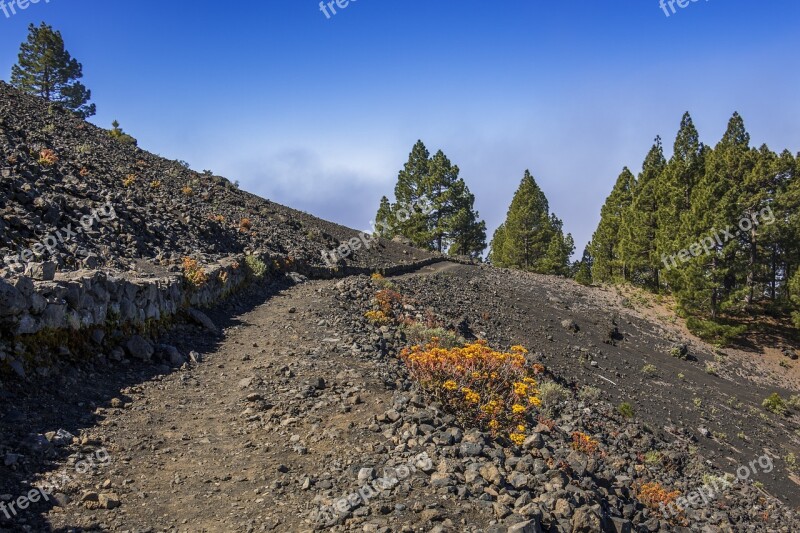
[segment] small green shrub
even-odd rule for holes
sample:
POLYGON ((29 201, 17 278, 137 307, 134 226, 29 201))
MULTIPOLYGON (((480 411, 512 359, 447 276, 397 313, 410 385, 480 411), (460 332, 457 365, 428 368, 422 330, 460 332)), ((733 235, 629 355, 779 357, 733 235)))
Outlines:
POLYGON ((796 410, 800 410, 800 395, 792 395, 787 402, 787 405, 791 408, 795 409, 796 410))
POLYGON ((653 466, 660 465, 663 460, 663 455, 658 450, 652 450, 645 453, 644 459, 646 464, 653 466))
POLYGON ((778 393, 773 393, 767 398, 762 402, 762 407, 771 412, 778 415, 785 415, 787 410, 785 401, 783 399, 778 393))
POLYGON ((653 376, 657 374, 657 369, 654 365, 650 364, 645 364, 641 370, 641 372, 647 376, 653 376))
POLYGON ((634 410, 630 403, 625 402, 621 404, 617 407, 617 411, 623 416, 627 418, 633 418, 635 414, 634 410))
POLYGON ((590 386, 586 386, 581 388, 578 394, 579 399, 589 402, 597 402, 600 398, 602 393, 601 389, 594 387, 590 386))
POLYGON ((788 469, 791 471, 795 471, 797 468, 797 459, 794 453, 790 452, 788 455, 784 457, 784 460, 788 469))
POLYGON ((560 403, 567 400, 569 397, 569 391, 564 387, 553 381, 541 383, 539 386, 541 406, 548 413, 554 413, 560 403))
POLYGON ((251 274, 256 278, 261 278, 265 276, 267 272, 267 266, 261 259, 254 255, 249 255, 245 257, 245 264, 251 274))
POLYGON ((403 329, 407 342, 412 345, 424 345, 430 343, 434 337, 439 339, 438 344, 444 348, 453 348, 467 344, 466 340, 452 331, 447 330, 443 328, 428 328, 423 324, 416 322, 409 325, 404 325, 403 329))
POLYGON ((706 341, 724 346, 728 345, 737 338, 745 334, 748 330, 747 325, 734 325, 724 324, 720 322, 710 321, 694 317, 689 317, 686 322, 688 329, 694 334, 706 341))

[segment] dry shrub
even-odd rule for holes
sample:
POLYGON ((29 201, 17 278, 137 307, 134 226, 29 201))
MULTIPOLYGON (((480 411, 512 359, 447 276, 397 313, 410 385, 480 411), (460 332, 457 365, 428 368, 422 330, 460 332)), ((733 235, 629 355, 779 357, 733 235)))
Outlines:
POLYGON ((637 497, 642 504, 655 511, 661 511, 661 506, 667 507, 674 502, 680 495, 680 491, 668 491, 660 484, 656 482, 642 484, 637 493, 637 497))
POLYGON ((44 166, 51 166, 55 165, 58 161, 58 156, 53 150, 49 149, 42 149, 39 154, 38 163, 44 166))
POLYGON ((200 265, 198 261, 189 257, 184 257, 182 265, 184 275, 190 284, 196 287, 199 287, 203 285, 209 280, 207 275, 200 265))
POLYGON ((589 436, 581 432, 572 432, 572 448, 588 455, 594 455, 598 450, 599 446, 599 442, 593 439, 589 436))

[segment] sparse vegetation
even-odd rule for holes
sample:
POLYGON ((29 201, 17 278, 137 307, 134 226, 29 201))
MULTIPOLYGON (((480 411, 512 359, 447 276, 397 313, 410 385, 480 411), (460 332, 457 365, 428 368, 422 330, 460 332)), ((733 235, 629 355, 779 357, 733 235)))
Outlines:
POLYGON ((784 458, 786 465, 789 470, 794 472, 798 469, 797 458, 793 452, 789 452, 784 458))
POLYGON ((599 442, 582 432, 572 432, 572 448, 587 455, 594 455, 598 450, 599 446, 599 442))
POLYGON ((551 381, 541 383, 539 388, 542 407, 548 414, 553 414, 557 411, 559 404, 568 399, 570 395, 568 390, 560 384, 551 381))
POLYGON ((637 492, 637 497, 641 503, 656 512, 661 512, 662 508, 670 506, 681 495, 680 491, 668 491, 659 483, 653 482, 651 483, 646 483, 640 486, 637 492))
POLYGON ((434 341, 434 339, 438 339, 439 345, 445 348, 451 348, 465 344, 467 340, 453 332, 440 327, 434 328, 427 328, 424 324, 417 322, 403 325, 403 332, 405 333, 407 343, 412 345, 417 344, 427 344, 434 341))
POLYGON ((184 257, 182 265, 184 276, 191 285, 195 287, 202 287, 208 280, 208 276, 198 261, 190 257, 184 257))
POLYGON ((649 377, 655 376, 657 373, 657 369, 654 365, 650 364, 647 364, 642 367, 641 372, 645 375, 649 377))
POLYGON ((108 131, 110 136, 123 144, 127 144, 135 146, 138 144, 137 140, 123 131, 118 121, 114 120, 112 124, 112 129, 108 131))
POLYGON ((58 156, 53 150, 49 149, 42 149, 39 153, 38 161, 40 165, 45 166, 51 166, 55 165, 58 161, 58 156))
POLYGON ((662 464, 663 459, 663 455, 659 451, 655 450, 651 450, 646 452, 644 456, 644 460, 645 464, 652 466, 656 466, 662 464))
POLYGON ((601 389, 595 387, 589 386, 584 386, 579 390, 578 395, 579 399, 588 402, 597 402, 601 397, 602 393, 601 389))
POLYGON ((257 256, 253 255, 247 255, 245 258, 245 265, 251 275, 257 279, 263 278, 266 274, 268 269, 266 264, 257 256))
POLYGON ((617 411, 626 418, 633 418, 635 414, 635 411, 630 403, 624 402, 617 407, 617 411))
POLYGON ((778 415, 785 415, 787 411, 786 404, 782 397, 777 393, 773 393, 767 398, 762 402, 762 407, 771 412, 778 415))

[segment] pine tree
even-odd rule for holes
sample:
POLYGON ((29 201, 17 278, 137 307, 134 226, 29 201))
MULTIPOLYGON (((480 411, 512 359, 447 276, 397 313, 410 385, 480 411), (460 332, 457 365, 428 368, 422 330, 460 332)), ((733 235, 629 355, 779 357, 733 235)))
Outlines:
POLYGON ((395 235, 395 221, 393 216, 391 204, 386 196, 382 196, 380 203, 374 222, 374 230, 376 235, 388 239, 392 239, 395 235))
MULTIPOLYGON (((725 230, 735 230, 741 214, 739 207, 741 187, 752 167, 753 159, 749 146, 749 135, 739 114, 735 112, 722 139, 709 154, 703 178, 693 190, 691 211, 687 218, 687 234, 692 236, 694 244, 725 230)), ((737 239, 721 238, 722 242, 713 243, 708 254, 700 246, 689 247, 692 257, 681 271, 682 278, 676 295, 680 304, 689 312, 708 315, 714 320, 733 303, 732 296, 736 287, 737 269, 737 256, 741 250, 737 239)))
POLYGON ((124 132, 117 120, 112 121, 112 128, 109 132, 110 136, 125 144, 131 144, 135 147, 138 143, 136 139, 124 132))
POLYGON ((533 271, 538 270, 540 263, 547 253, 554 232, 549 217, 549 204, 544 194, 538 186, 530 172, 526 170, 523 178, 513 198, 503 225, 503 238, 502 247, 492 244, 493 256, 498 265, 533 271))
POLYGON ((740 221, 748 219, 754 223, 748 228, 742 227, 739 235, 740 245, 743 249, 745 277, 742 289, 745 303, 751 305, 758 296, 757 291, 763 296, 763 290, 756 287, 765 285, 768 272, 762 259, 770 242, 765 238, 771 234, 768 227, 762 224, 762 218, 772 212, 772 204, 780 185, 780 159, 765 144, 760 149, 751 152, 752 166, 746 174, 737 199, 737 211, 740 221))
POLYGON ((656 254, 665 266, 661 271, 661 285, 674 287, 681 281, 678 270, 670 268, 669 258, 690 244, 691 236, 687 235, 686 215, 690 212, 692 192, 704 173, 704 161, 706 152, 688 111, 682 118, 679 130, 674 143, 674 152, 659 181, 656 191, 658 205, 656 216, 657 227, 656 236, 656 254))
POLYGON ((626 166, 619 176, 611 193, 607 199, 601 211, 601 219, 597 229, 594 234, 590 246, 590 253, 593 258, 592 271, 593 280, 608 282, 619 282, 628 279, 620 249, 621 236, 620 231, 623 219, 626 215, 633 198, 633 190, 635 186, 635 177, 626 166))
POLYGON ((396 204, 392 205, 392 217, 394 221, 395 235, 401 235, 411 240, 415 246, 426 249, 430 248, 428 217, 413 207, 422 200, 427 198, 428 185, 430 173, 430 154, 422 141, 418 140, 410 152, 408 160, 399 174, 395 189, 396 204))
POLYGON ((53 31, 52 27, 42 22, 38 28, 31 24, 27 41, 21 45, 17 64, 12 67, 11 85, 27 93, 36 95, 59 104, 85 119, 96 114, 96 105, 88 103, 91 98, 91 92, 78 80, 83 77, 82 66, 77 60, 73 59, 64 46, 64 41, 59 31, 53 31))
POLYGON ((549 212, 549 203, 530 172, 526 170, 523 178, 513 198, 504 223, 495 233, 491 246, 491 260, 495 265, 544 273, 566 275, 569 269, 569 259, 575 248, 571 235, 564 236, 561 221, 549 212))
POLYGON ((593 281, 592 273, 594 260, 590 252, 592 245, 591 241, 584 249, 581 260, 576 263, 574 271, 574 276, 575 281, 583 285, 591 285, 593 281))
POLYGON ((798 269, 789 284, 789 290, 790 300, 794 308, 792 315, 793 321, 796 328, 800 329, 800 269, 798 269))
POLYGON ((399 175, 395 189, 396 203, 390 205, 387 198, 382 199, 377 217, 379 221, 390 217, 393 223, 392 236, 399 234, 411 239, 415 246, 453 255, 467 255, 474 258, 478 258, 486 247, 486 231, 485 222, 479 220, 479 215, 474 209, 475 199, 463 179, 459 177, 459 168, 451 163, 441 149, 431 158, 423 143, 419 140, 413 148, 408 161, 399 175))
POLYGON ((574 240, 571 234, 564 235, 563 230, 563 223, 555 215, 551 215, 551 225, 553 229, 553 233, 545 255, 539 266, 538 271, 542 273, 566 276, 570 275, 570 259, 575 249, 574 240))
POLYGON ((490 243, 490 251, 488 255, 488 261, 493 265, 499 267, 508 267, 509 265, 504 262, 503 250, 505 241, 505 224, 501 224, 495 231, 492 239, 490 243))
POLYGON ((656 137, 655 142, 644 161, 642 170, 633 189, 633 199, 622 220, 621 231, 621 255, 631 280, 634 284, 657 290, 659 286, 659 273, 661 261, 657 254, 655 241, 658 225, 657 216, 658 204, 657 193, 660 179, 666 164, 660 137, 656 137))

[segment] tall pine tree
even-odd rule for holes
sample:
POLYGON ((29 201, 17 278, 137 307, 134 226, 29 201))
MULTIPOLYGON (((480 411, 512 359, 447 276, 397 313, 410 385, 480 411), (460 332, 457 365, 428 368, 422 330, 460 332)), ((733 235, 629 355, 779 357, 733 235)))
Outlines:
POLYGON ((634 283, 657 291, 659 284, 659 272, 661 268, 661 260, 658 256, 656 246, 656 235, 658 226, 657 213, 658 207, 657 192, 666 164, 660 137, 657 137, 644 162, 643 167, 633 191, 633 199, 622 220, 621 231, 621 255, 630 280, 634 283))
POLYGON ((569 270, 569 259, 574 250, 574 244, 571 235, 564 236, 562 229, 562 222, 549 212, 549 203, 530 172, 526 170, 520 185, 513 198, 505 221, 497 230, 491 244, 491 261, 498 266, 545 273, 566 275, 569 270))
POLYGON ((440 149, 432 158, 422 141, 418 141, 412 149, 407 163, 399 174, 395 190, 396 203, 390 204, 386 197, 382 198, 376 218, 377 231, 380 236, 389 237, 401 235, 411 240, 417 247, 457 255, 465 255, 475 258, 480 257, 486 247, 486 233, 485 222, 479 220, 479 213, 473 209, 475 198, 460 175, 458 166, 452 164, 440 149))
POLYGON ((593 259, 592 276, 595 281, 606 282, 625 282, 628 278, 620 248, 621 238, 621 227, 633 198, 633 190, 635 186, 635 177, 626 166, 619 176, 601 211, 601 219, 590 244, 590 252, 593 259))
MULTIPOLYGON (((736 226, 740 219, 740 197, 742 185, 752 168, 753 158, 749 146, 749 137, 740 114, 734 113, 723 137, 707 158, 704 175, 693 191, 690 211, 687 224, 688 233, 696 242, 728 229, 736 231, 736 226)), ((695 247, 692 257, 681 271, 682 279, 676 295, 681 305, 690 312, 706 315, 714 319, 734 303, 732 297, 736 286, 737 268, 740 264, 741 251, 738 240, 729 238, 723 234, 712 247, 712 252, 707 254, 695 247)))
POLYGON ((38 28, 30 23, 27 41, 21 45, 17 64, 12 67, 11 85, 27 93, 36 95, 59 104, 85 119, 96 114, 96 105, 88 103, 91 98, 91 92, 78 80, 83 77, 82 65, 69 54, 65 48, 62 34, 43 22, 38 28))
POLYGON ((656 254, 665 267, 661 272, 661 282, 664 287, 675 287, 680 282, 680 276, 677 270, 667 267, 670 263, 669 258, 691 243, 692 237, 687 231, 686 215, 690 212, 692 192, 704 173, 704 161, 706 152, 688 111, 683 117, 674 144, 673 155, 667 164, 656 189, 657 208, 656 215, 656 254))

